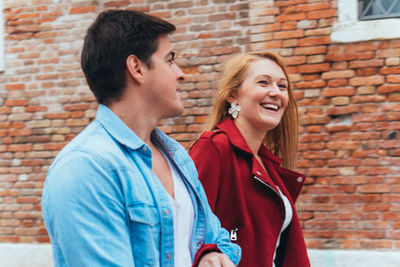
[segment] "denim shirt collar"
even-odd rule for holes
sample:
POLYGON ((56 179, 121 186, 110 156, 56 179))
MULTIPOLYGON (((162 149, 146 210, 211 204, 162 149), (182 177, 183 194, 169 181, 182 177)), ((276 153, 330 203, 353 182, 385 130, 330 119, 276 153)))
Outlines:
POLYGON ((96 120, 100 122, 109 134, 114 138, 120 143, 134 150, 138 149, 145 145, 144 141, 139 138, 118 116, 105 105, 100 104, 97 111, 96 120))

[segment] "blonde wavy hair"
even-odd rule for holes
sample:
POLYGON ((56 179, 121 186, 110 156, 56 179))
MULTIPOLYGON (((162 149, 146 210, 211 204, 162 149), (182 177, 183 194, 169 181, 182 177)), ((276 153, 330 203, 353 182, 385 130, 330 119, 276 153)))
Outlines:
POLYGON ((216 93, 214 105, 211 113, 208 117, 205 126, 206 130, 215 130, 217 124, 224 120, 225 118, 231 116, 227 113, 230 106, 227 98, 238 91, 246 77, 245 74, 249 67, 250 63, 258 59, 263 58, 269 59, 277 63, 282 69, 285 74, 286 78, 289 83, 288 90, 289 100, 288 105, 278 126, 266 133, 264 140, 265 146, 276 155, 282 159, 282 166, 289 169, 294 169, 295 165, 298 139, 298 113, 297 104, 293 92, 293 86, 290 81, 287 69, 280 56, 270 51, 262 52, 251 52, 239 54, 234 56, 225 63, 219 87, 216 93))

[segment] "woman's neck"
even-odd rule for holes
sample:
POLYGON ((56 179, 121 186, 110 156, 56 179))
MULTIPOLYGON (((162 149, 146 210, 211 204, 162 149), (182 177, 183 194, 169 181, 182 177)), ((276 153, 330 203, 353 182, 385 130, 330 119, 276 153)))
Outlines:
POLYGON ((266 133, 255 128, 251 125, 247 124, 247 123, 240 120, 234 120, 234 122, 236 126, 239 130, 251 151, 256 157, 258 154, 258 152, 264 140, 265 136, 266 133))

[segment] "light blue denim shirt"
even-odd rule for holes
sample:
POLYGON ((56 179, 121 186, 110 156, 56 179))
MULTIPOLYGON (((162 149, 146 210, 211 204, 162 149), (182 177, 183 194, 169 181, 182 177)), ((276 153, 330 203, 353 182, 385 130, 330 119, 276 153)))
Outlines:
MULTIPOLYGON (((42 204, 43 217, 51 240, 55 266, 69 266, 73 267, 86 266, 94 267, 99 266, 174 266, 174 256, 173 216, 168 194, 159 180, 152 171, 152 162, 151 149, 139 138, 106 106, 100 105, 95 120, 77 136, 59 153, 51 166, 43 189, 42 204)), ((228 232, 222 228, 219 221, 209 207, 205 193, 198 179, 194 164, 184 148, 159 130, 154 129, 152 138, 177 167, 190 193, 194 205, 195 215, 190 249, 193 259, 202 244, 217 244, 219 249, 228 256, 236 265, 242 256, 239 246, 230 242, 228 232)))

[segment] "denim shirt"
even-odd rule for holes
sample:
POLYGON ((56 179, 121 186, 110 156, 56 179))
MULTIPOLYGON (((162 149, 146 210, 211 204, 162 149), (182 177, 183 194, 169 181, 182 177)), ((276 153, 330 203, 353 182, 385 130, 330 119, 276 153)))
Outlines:
MULTIPOLYGON (((50 168, 43 188, 42 205, 43 218, 51 240, 55 266, 131 266, 174 266, 174 241, 172 208, 165 189, 152 170, 152 158, 151 149, 139 138, 106 106, 100 104, 95 120, 66 146, 57 156, 50 168)), ((236 264, 240 261, 241 253, 240 247, 230 242, 228 232, 222 228, 218 219, 211 211, 204 191, 199 180, 194 164, 183 147, 156 128, 152 134, 152 139, 172 161, 182 176, 192 198, 195 214, 190 250, 193 260, 200 247, 204 244, 214 244, 236 264)))

